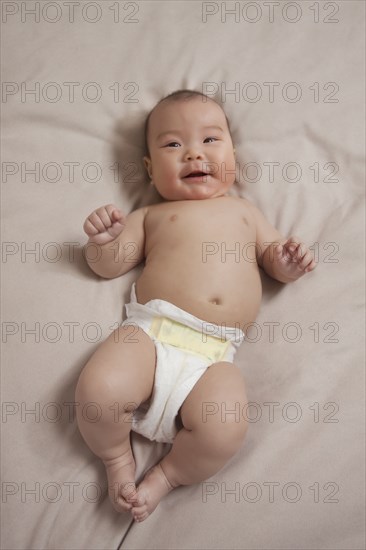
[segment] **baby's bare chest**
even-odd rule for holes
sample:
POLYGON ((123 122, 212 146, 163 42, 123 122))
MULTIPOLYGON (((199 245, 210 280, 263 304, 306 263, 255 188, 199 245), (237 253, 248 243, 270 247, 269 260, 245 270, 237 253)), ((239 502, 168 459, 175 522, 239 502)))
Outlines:
POLYGON ((209 201, 183 201, 178 203, 174 202, 162 205, 151 212, 146 221, 146 253, 162 247, 173 252, 179 250, 185 249, 192 254, 200 253, 200 255, 213 250, 223 253, 230 250, 241 253, 242 249, 255 244, 255 227, 250 214, 243 207, 239 208, 235 203, 228 200, 213 199, 209 201))

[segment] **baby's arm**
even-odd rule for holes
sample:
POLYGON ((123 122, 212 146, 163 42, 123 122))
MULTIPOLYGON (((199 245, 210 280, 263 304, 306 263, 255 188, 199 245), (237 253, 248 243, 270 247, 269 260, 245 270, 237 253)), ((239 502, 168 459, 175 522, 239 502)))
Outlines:
POLYGON ((99 208, 91 213, 85 221, 83 228, 89 238, 86 248, 85 254, 88 265, 98 275, 105 278, 115 278, 129 271, 142 261, 144 257, 145 234, 144 229, 144 219, 148 208, 141 208, 131 213, 126 218, 116 206, 111 204, 99 208))
POLYGON ((306 273, 311 271, 316 268, 316 263, 310 250, 298 237, 292 236, 288 238, 283 237, 265 218, 261 212, 253 205, 249 203, 251 211, 253 215, 256 227, 257 262, 265 270, 268 275, 277 280, 284 283, 293 282, 306 273))

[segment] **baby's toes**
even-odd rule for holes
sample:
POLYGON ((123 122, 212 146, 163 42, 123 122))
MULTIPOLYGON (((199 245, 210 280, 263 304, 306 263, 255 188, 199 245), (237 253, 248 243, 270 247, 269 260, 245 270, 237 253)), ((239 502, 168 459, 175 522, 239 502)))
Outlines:
POLYGON ((120 511, 127 512, 131 510, 133 505, 127 502, 123 499, 121 498, 118 503, 120 511))
POLYGON ((136 490, 134 495, 132 499, 125 499, 132 504, 134 508, 140 508, 146 506, 146 497, 145 492, 144 492, 140 490, 136 490))
POLYGON ((118 483, 109 488, 109 492, 110 498, 115 509, 120 512, 125 512, 131 510, 133 504, 133 500, 136 494, 136 485, 132 482, 122 484, 118 483))
POLYGON ((133 507, 131 511, 131 513, 133 517, 136 522, 141 522, 145 520, 149 515, 148 511, 146 506, 142 506, 140 507, 133 507))
POLYGON ((111 501, 114 508, 117 512, 127 512, 131 510, 132 506, 132 504, 128 503, 121 495, 115 496, 117 495, 113 495, 112 497, 111 495, 111 501))
POLYGON ((137 490, 135 483, 131 482, 123 485, 121 492, 122 496, 124 499, 126 503, 130 505, 130 507, 136 504, 139 504, 137 490))

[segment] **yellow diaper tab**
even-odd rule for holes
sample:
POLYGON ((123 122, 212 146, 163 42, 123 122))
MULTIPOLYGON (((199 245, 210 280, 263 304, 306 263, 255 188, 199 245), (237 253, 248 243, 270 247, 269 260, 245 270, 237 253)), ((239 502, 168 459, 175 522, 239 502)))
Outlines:
POLYGON ((230 344, 230 341, 224 341, 193 329, 182 324, 164 317, 157 317, 152 322, 149 332, 149 334, 161 342, 171 345, 208 358, 210 362, 214 363, 223 359, 230 344))

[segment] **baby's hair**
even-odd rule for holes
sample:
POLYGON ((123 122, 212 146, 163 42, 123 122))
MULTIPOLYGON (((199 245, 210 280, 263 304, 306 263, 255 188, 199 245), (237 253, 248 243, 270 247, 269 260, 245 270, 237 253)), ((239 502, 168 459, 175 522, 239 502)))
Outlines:
MULTIPOLYGON (((164 101, 186 101, 196 97, 201 97, 203 102, 213 101, 219 105, 222 110, 222 106, 218 104, 215 100, 200 92, 195 90, 182 89, 171 93, 161 99, 153 108, 149 113, 146 118, 144 130, 145 150, 146 154, 149 155, 148 138, 147 140, 149 121, 152 113, 158 105, 164 101)), ((228 127, 230 133, 230 128, 228 118, 224 112, 228 127)))

